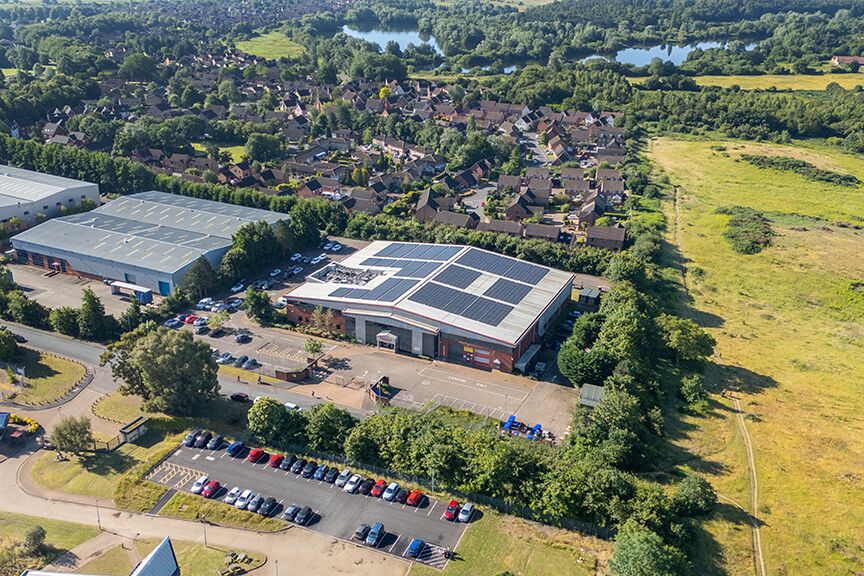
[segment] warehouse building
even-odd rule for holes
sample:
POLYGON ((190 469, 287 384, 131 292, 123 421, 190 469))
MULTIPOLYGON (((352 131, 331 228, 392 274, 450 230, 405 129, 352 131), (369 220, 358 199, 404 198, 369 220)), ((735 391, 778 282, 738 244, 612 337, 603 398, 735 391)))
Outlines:
POLYGON ((318 305, 335 311, 332 328, 361 342, 398 351, 509 372, 520 365, 519 359, 536 352, 537 342, 570 299, 573 279, 572 274, 467 246, 376 241, 337 264, 333 263, 307 277, 307 281, 289 294, 286 310, 290 320, 303 324, 312 323, 312 311, 318 305))
POLYGON ((222 256, 231 247, 233 234, 244 224, 262 220, 273 224, 286 216, 274 212, 153 191, 118 198, 90 212, 57 218, 43 223, 12 237, 12 243, 18 262, 70 274, 97 279, 110 279, 148 288, 164 296, 181 284, 187 271, 199 257, 204 256, 216 268, 222 256))
POLYGON ((39 219, 61 216, 61 208, 71 208, 83 200, 90 200, 98 205, 100 201, 98 185, 86 182, 12 167, 0 164, 0 224, 15 218, 29 225, 36 223, 39 219))

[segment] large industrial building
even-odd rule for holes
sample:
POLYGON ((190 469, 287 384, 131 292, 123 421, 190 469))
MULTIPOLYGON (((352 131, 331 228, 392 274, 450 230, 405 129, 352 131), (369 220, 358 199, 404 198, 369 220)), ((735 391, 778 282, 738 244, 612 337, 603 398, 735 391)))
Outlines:
POLYGON ((0 224, 15 218, 29 225, 35 223, 40 218, 51 218, 62 215, 61 208, 71 208, 83 200, 90 200, 98 205, 100 201, 98 185, 86 182, 17 168, 0 164, 0 224))
POLYGON ((216 268, 222 256, 231 247, 233 234, 244 224, 262 220, 273 224, 285 216, 274 212, 153 191, 118 198, 90 212, 52 219, 23 232, 11 238, 18 262, 91 278, 116 280, 148 288, 164 296, 180 285, 193 262, 203 255, 216 268))
POLYGON ((311 312, 318 305, 336 312, 333 328, 361 342, 404 352, 508 372, 523 367, 539 348, 538 340, 570 299, 573 279, 572 274, 467 246, 376 241, 337 264, 333 263, 307 277, 307 281, 289 294, 287 312, 293 321, 305 324, 312 323, 311 312))

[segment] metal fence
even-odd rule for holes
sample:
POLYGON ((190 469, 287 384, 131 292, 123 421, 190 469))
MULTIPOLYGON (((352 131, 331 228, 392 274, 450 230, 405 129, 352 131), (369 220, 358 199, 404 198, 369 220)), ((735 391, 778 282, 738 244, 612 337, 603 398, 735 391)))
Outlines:
POLYGON ((91 449, 93 452, 100 453, 112 452, 121 446, 125 443, 123 436, 119 434, 107 441, 102 441, 94 440, 91 449))

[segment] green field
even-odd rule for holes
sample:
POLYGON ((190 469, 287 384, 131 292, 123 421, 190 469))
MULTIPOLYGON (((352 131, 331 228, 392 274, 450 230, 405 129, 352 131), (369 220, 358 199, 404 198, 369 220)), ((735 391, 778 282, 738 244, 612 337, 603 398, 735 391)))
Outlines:
MULTIPOLYGON (((28 530, 36 526, 40 526, 46 530, 45 549, 40 557, 30 557, 19 559, 26 565, 21 567, 39 568, 70 549, 96 536, 99 532, 96 528, 78 524, 15 514, 0 511, 0 557, 4 556, 2 552, 22 542, 28 530)), ((20 566, 3 564, 0 568, 0 573, 10 573, 3 570, 14 570, 20 566)), ((15 574, 22 572, 18 570, 15 574)))
POLYGON ((249 40, 237 42, 236 46, 238 50, 257 56, 268 59, 289 58, 294 58, 304 53, 306 49, 301 45, 288 38, 285 34, 278 30, 254 37, 249 40))
MULTIPOLYGON (((757 168, 735 159, 742 153, 788 156, 864 179, 864 160, 814 141, 787 146, 734 141, 705 141, 664 138, 651 141, 648 153, 678 187, 678 211, 671 200, 664 204, 670 223, 669 241, 677 245, 686 267, 694 318, 702 322, 717 339, 717 353, 705 373, 706 383, 716 391, 737 386, 755 456, 758 481, 762 544, 767 574, 855 574, 864 564, 864 508, 861 503, 864 474, 864 439, 860 425, 864 403, 859 388, 864 367, 864 294, 853 283, 864 279, 864 232, 835 222, 864 223, 864 187, 846 187, 816 182, 788 172, 757 168), (728 217, 715 213, 717 206, 744 205, 766 213, 777 235, 772 246, 754 256, 732 252, 722 235, 728 217)), ((698 456, 688 464, 706 475, 721 495, 720 512, 705 524, 697 545, 700 574, 754 574, 750 529, 726 497, 748 508, 750 499, 748 474, 742 439, 736 427, 730 400, 713 395, 712 409, 706 417, 686 417, 683 423, 667 432, 675 444, 698 456)))
POLYGON ((23 404, 36 404, 53 401, 62 397, 77 383, 85 376, 85 368, 82 364, 22 347, 19 351, 19 355, 11 362, 17 367, 23 366, 25 370, 25 387, 12 386, 5 371, 0 372, 0 388, 8 392, 14 392, 14 401, 23 404))
MULTIPOLYGON (((568 531, 541 525, 487 511, 481 520, 473 522, 468 528, 457 550, 457 556, 442 573, 446 576, 494 575, 508 572, 522 576, 588 576, 605 573, 606 561, 611 553, 612 543, 568 531)), ((410 572, 411 576, 433 576, 442 572, 415 563, 410 572)))
POLYGON ((858 85, 864 86, 864 73, 851 74, 797 75, 767 75, 747 76, 743 75, 723 76, 698 76, 694 78, 700 86, 714 86, 729 87, 737 85, 744 90, 776 88, 782 90, 810 90, 819 91, 824 90, 831 82, 836 83, 847 89, 851 89, 858 85))
POLYGON ((16 76, 18 72, 19 71, 15 68, 0 68, 0 71, 2 71, 4 77, 9 77, 16 76))
MULTIPOLYGON (((245 156, 245 147, 242 145, 231 145, 223 143, 214 142, 221 152, 222 149, 230 154, 233 162, 236 163, 240 162, 245 156)), ((204 143, 197 142, 193 142, 192 146, 196 151, 206 152, 206 148, 204 143)))

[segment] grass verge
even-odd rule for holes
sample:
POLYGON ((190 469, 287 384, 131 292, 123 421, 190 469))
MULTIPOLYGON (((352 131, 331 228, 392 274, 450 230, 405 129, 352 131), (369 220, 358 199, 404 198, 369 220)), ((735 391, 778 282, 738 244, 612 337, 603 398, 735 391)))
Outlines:
POLYGON ((261 515, 238 509, 220 501, 206 499, 196 495, 181 492, 177 492, 165 505, 158 514, 173 517, 189 520, 196 520, 199 514, 205 515, 209 522, 224 526, 254 530, 271 532, 280 530, 286 527, 285 523, 274 518, 266 518, 261 515))
POLYGON ((48 354, 44 354, 28 348, 21 347, 17 356, 12 363, 17 366, 23 366, 25 370, 25 387, 12 386, 6 371, 0 372, 0 387, 15 392, 14 401, 23 404, 29 404, 34 405, 53 401, 62 397, 76 384, 83 378, 86 372, 84 366, 76 362, 48 354))
POLYGON ((22 573, 25 568, 40 567, 72 548, 98 535, 99 531, 95 528, 78 524, 3 512, 0 512, 0 574, 14 576, 22 573), (24 554, 19 546, 28 531, 35 526, 40 526, 46 530, 45 546, 41 552, 34 554, 24 554))

